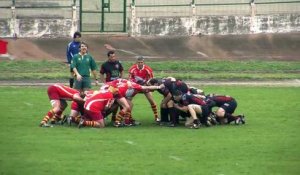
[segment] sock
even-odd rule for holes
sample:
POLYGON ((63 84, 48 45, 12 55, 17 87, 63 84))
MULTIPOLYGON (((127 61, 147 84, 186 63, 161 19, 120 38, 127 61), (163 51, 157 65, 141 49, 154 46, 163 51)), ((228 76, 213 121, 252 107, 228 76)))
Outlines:
POLYGON ((154 114, 155 119, 159 118, 158 117, 158 113, 156 104, 152 104, 151 107, 154 114))
POLYGON ((58 121, 62 119, 62 117, 61 117, 63 112, 64 111, 60 110, 56 113, 55 114, 53 118, 57 119, 55 120, 58 121))
POLYGON ((168 115, 168 109, 166 108, 160 108, 161 122, 169 122, 168 115))
POLYGON ((79 114, 77 117, 71 117, 72 122, 77 123, 75 124, 79 124, 81 117, 79 114))
POLYGON ((199 119, 194 119, 193 123, 198 125, 200 123, 199 119))
POLYGON ((179 124, 179 116, 175 108, 174 107, 170 107, 172 108, 169 108, 170 119, 173 124, 179 124))
POLYGON ((130 124, 133 119, 132 120, 131 112, 126 112, 124 116, 124 123, 126 124, 130 124))
POLYGON ((225 113, 224 117, 228 119, 228 123, 229 123, 236 120, 238 117, 233 115, 229 113, 225 113))
POLYGON ((69 84, 71 88, 73 88, 74 80, 74 78, 70 78, 69 80, 69 84))
POLYGON ((125 112, 121 110, 117 115, 115 119, 115 122, 121 122, 125 115, 125 112))
POLYGON ((53 118, 54 114, 54 112, 52 108, 50 111, 49 110, 46 116, 45 116, 41 122, 41 124, 45 124, 48 123, 49 119, 53 118))
POLYGON ((96 122, 94 121, 84 121, 83 126, 94 127, 96 126, 96 122))

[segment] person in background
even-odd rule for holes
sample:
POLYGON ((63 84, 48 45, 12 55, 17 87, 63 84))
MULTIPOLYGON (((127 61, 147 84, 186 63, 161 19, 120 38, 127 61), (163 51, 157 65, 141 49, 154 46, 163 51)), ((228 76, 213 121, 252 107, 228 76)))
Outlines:
MULTIPOLYGON (((108 60, 101 65, 100 72, 100 77, 101 81, 105 84, 105 83, 110 82, 123 77, 123 67, 120 61, 116 59, 116 55, 114 50, 110 50, 107 54, 108 60)), ((118 108, 116 108, 112 113, 111 121, 114 122, 116 117, 118 108)))
POLYGON ((116 55, 114 51, 108 51, 107 56, 108 56, 108 60, 101 65, 100 72, 100 77, 102 82, 104 83, 109 82, 115 80, 119 78, 122 78, 123 74, 123 67, 120 61, 116 59, 116 55), (106 76, 103 75, 106 74, 106 76))
MULTIPOLYGON (((79 32, 75 32, 73 36, 73 41, 69 43, 68 44, 66 52, 67 60, 67 62, 69 66, 70 67, 71 63, 72 60, 75 55, 79 53, 81 37, 81 33, 79 32)), ((72 69, 70 68, 70 75, 69 81, 69 85, 72 89, 74 82, 74 73, 72 69)))
POLYGON ((76 77, 75 85, 75 89, 79 90, 82 92, 86 91, 91 89, 91 82, 90 77, 91 73, 93 74, 95 81, 95 85, 98 85, 97 72, 97 66, 94 59, 88 52, 88 46, 85 42, 81 42, 80 47, 80 52, 74 56, 72 61, 71 62, 71 67, 76 77))

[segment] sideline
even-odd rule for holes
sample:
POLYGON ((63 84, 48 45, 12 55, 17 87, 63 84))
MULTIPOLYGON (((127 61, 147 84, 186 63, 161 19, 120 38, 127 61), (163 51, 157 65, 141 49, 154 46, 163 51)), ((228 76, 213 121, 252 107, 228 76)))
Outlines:
MULTIPOLYGON (((188 85, 193 86, 208 86, 206 85, 215 86, 256 86, 277 87, 300 87, 300 81, 299 79, 295 79, 293 80, 282 80, 276 81, 278 80, 262 81, 212 81, 185 81, 188 85)), ((48 86, 55 83, 61 83, 67 85, 68 85, 67 79, 65 82, 62 80, 55 81, 53 80, 44 81, 40 80, 32 80, 20 81, 16 81, 2 80, 4 81, 0 81, 0 86, 48 86)))

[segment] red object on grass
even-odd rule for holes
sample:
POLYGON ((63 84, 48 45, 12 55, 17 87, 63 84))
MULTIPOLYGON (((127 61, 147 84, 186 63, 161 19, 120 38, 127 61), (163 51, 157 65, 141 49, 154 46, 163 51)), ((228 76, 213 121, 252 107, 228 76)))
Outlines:
POLYGON ((7 46, 8 42, 1 40, 0 41, 0 54, 7 54, 7 46))

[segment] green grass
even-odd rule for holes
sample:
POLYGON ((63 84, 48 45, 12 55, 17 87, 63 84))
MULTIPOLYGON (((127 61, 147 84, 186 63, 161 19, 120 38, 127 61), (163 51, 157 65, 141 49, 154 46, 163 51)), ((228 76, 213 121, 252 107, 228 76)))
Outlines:
MULTIPOLYGON (((0 174, 136 174, 141 175, 160 174, 187 174, 238 175, 243 174, 264 175, 296 175, 300 173, 300 141, 299 137, 300 127, 300 89, 284 87, 231 87, 206 86, 202 87, 207 93, 213 92, 235 96, 239 104, 236 113, 244 113, 247 118, 247 124, 242 126, 220 126, 209 128, 201 128, 197 130, 187 129, 183 127, 171 128, 157 126, 153 124, 153 119, 149 105, 143 95, 138 95, 134 100, 135 105, 133 113, 135 118, 142 122, 142 126, 127 128, 118 128, 108 127, 101 129, 84 128, 80 130, 74 127, 56 126, 52 128, 39 128, 37 125, 50 108, 50 104, 46 92, 46 87, 0 87, 1 124, 0 131, 1 142, 0 147, 0 174)), ((162 97, 155 93, 155 98, 158 103, 162 97)))
MULTIPOLYGON (((290 62, 292 61, 261 61, 253 60, 251 61, 176 61, 154 62, 147 62, 153 69, 156 77, 164 77, 171 76, 188 80, 271 80, 294 79, 300 79, 300 62, 298 61, 290 62)), ((0 62, 0 80, 18 80, 29 79, 33 80, 56 79, 64 79, 69 77, 69 68, 63 62, 55 61, 48 61, 4 61, 0 62)), ((125 77, 128 77, 127 73, 129 68, 134 62, 123 62, 125 77)), ((96 63, 100 66, 100 62, 96 63)))

